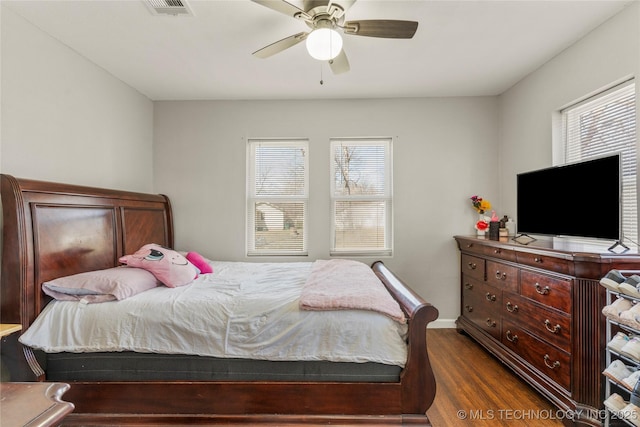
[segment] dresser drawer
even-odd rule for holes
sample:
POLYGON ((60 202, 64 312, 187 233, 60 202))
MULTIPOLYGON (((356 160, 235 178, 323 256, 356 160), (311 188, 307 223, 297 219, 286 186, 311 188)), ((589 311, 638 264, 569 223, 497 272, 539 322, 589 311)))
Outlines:
POLYGON ((493 337, 494 339, 499 340, 501 333, 501 320, 497 311, 488 309, 484 304, 475 304, 471 301, 465 301, 462 311, 463 316, 493 337))
POLYGON ((479 254, 484 254, 484 245, 470 239, 458 238, 459 247, 462 252, 471 252, 479 254))
POLYGON ((520 271, 521 294, 524 296, 539 302, 549 307, 555 308, 569 314, 571 313, 571 290, 572 280, 547 275, 526 270, 520 271))
POLYGON ((484 305, 488 310, 497 312, 494 314, 498 315, 502 304, 502 290, 493 286, 487 284, 471 277, 463 275, 463 287, 462 294, 464 303, 471 303, 477 305, 484 305))
POLYGON ((515 262, 516 260, 516 253, 513 249, 509 249, 493 246, 487 245, 483 247, 483 251, 484 255, 495 258, 498 258, 503 260, 515 262))
POLYGON ((570 391, 571 379, 571 359, 569 354, 558 349, 538 339, 523 329, 503 318, 502 332, 502 343, 523 358, 531 365, 547 377, 565 389, 570 391))
POLYGON ((557 272, 562 274, 573 275, 572 266, 573 265, 569 260, 562 258, 525 252, 517 252, 516 257, 517 262, 523 264, 543 269, 557 272))
POLYGON ((519 270, 517 267, 511 266, 498 262, 486 260, 486 279, 487 283, 512 292, 518 292, 519 290, 518 283, 519 285, 519 270))
POLYGON ((534 302, 515 294, 505 292, 503 295, 503 310, 502 314, 504 319, 519 325, 543 340, 555 346, 568 353, 571 353, 571 320, 569 316, 563 315, 555 311, 547 309, 534 302))
POLYGON ((502 304, 502 291, 470 277, 463 275, 462 306, 462 315, 499 340, 501 331, 500 312, 500 308, 502 304))
POLYGON ((461 269, 462 273, 477 279, 484 281, 485 275, 485 259, 477 257, 466 254, 461 254, 461 269))

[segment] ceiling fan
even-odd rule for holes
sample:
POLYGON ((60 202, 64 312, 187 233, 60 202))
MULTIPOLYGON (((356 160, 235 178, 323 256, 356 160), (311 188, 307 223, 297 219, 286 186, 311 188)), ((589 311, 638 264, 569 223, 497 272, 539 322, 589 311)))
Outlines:
POLYGON ((418 27, 418 22, 399 20, 371 20, 345 21, 345 13, 357 0, 303 0, 304 10, 284 0, 251 0, 254 2, 276 11, 305 22, 311 31, 298 33, 275 42, 254 52, 253 55, 259 58, 266 58, 294 46, 307 39, 307 49, 314 58, 328 61, 333 74, 339 74, 350 70, 348 59, 342 47, 342 39, 338 30, 347 35, 351 35, 384 38, 409 39, 413 37, 418 27))

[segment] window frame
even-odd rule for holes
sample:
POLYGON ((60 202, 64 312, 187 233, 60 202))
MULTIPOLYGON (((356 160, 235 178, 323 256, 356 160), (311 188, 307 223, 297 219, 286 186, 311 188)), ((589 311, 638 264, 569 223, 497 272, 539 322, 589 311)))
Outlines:
MULTIPOLYGON (((637 123, 631 127, 635 133, 634 137, 625 142, 624 147, 608 147, 604 144, 599 144, 587 154, 579 147, 570 147, 571 143, 579 144, 586 140, 573 136, 572 131, 576 131, 575 127, 568 124, 569 116, 589 112, 593 112, 607 105, 607 101, 620 100, 632 95, 635 107, 631 115, 631 119, 637 121, 637 110, 638 100, 635 79, 629 79, 563 108, 559 110, 560 123, 561 127, 560 147, 556 152, 561 155, 558 164, 567 164, 613 154, 621 154, 621 186, 620 191, 621 207, 621 242, 631 242, 637 246, 638 232, 638 201, 637 194, 638 182, 637 178, 638 142, 638 128, 637 123)), ((577 117, 571 117, 574 121, 577 117)), ((608 136, 605 131, 604 135, 608 136)))
POLYGON ((245 252, 247 257, 262 256, 308 256, 308 226, 309 186, 309 141, 305 138, 247 138, 246 202, 245 221, 246 227, 245 252), (256 177, 256 163, 255 148, 261 144, 272 146, 300 148, 304 150, 304 177, 303 194, 297 195, 258 196, 255 189, 256 177), (261 200, 270 203, 283 203, 298 202, 303 204, 302 246, 300 250, 290 249, 256 249, 256 228, 255 207, 261 200))
POLYGON ((349 137, 347 138, 330 138, 329 160, 330 164, 330 197, 331 201, 330 224, 330 256, 393 256, 394 242, 393 227, 394 223, 393 216, 394 211, 393 206, 393 137, 349 137), (370 145, 380 145, 385 148, 384 181, 384 194, 379 196, 367 195, 336 195, 336 175, 335 148, 337 144, 359 145, 363 146, 370 145), (384 242, 384 248, 361 248, 353 247, 337 248, 337 233, 336 203, 340 201, 363 201, 384 202, 384 242))

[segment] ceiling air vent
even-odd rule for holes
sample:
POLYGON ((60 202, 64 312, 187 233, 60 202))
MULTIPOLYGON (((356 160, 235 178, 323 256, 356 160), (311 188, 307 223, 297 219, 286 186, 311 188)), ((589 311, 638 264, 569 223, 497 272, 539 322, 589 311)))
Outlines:
POLYGON ((193 16, 193 13, 185 0, 146 0, 144 1, 151 10, 152 14, 156 15, 193 16))

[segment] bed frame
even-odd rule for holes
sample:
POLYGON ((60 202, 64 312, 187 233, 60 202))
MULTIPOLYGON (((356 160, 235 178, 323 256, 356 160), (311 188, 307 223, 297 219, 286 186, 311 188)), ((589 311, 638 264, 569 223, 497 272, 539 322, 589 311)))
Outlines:
MULTIPOLYGON (((400 304, 409 319, 408 360, 398 382, 385 383, 330 382, 232 381, 73 382, 64 399, 75 404, 76 409, 65 421, 65 425, 110 424, 262 423, 349 424, 429 424, 426 412, 435 398, 436 384, 427 351, 426 325, 438 317, 438 310, 420 297, 379 261, 372 264, 372 269, 400 304)), ((0 178, 3 212, 3 244, 0 312, 2 323, 20 323, 24 331, 49 301, 41 289, 41 283, 56 277, 116 266, 120 256, 133 252, 146 243, 153 242, 172 247, 174 242, 172 212, 169 199, 163 196, 22 179, 3 174, 0 178)), ((46 380, 46 373, 36 364, 30 349, 26 349, 26 355, 39 380, 46 380)))

